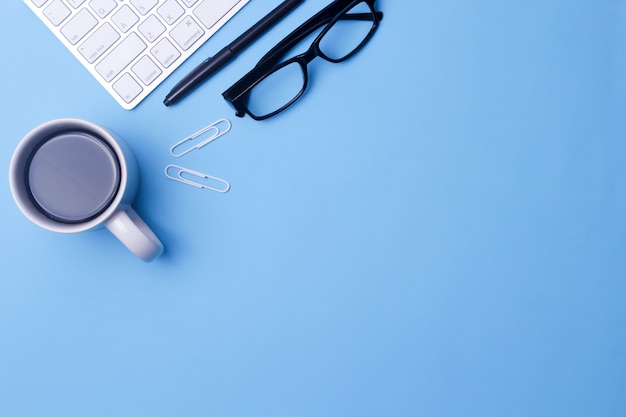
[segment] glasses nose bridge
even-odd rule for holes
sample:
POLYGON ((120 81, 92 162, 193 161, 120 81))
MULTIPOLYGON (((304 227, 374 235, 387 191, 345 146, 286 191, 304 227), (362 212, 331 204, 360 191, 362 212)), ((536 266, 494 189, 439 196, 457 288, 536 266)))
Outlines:
POLYGON ((305 67, 316 58, 319 57, 323 56, 321 52, 317 43, 314 43, 308 50, 299 57, 301 62, 303 62, 305 67))

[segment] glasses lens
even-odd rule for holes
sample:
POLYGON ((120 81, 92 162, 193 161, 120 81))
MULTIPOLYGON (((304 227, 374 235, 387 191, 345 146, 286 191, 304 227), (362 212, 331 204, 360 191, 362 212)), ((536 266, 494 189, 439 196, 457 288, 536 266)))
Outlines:
POLYGON ((365 43, 374 27, 375 19, 374 13, 366 2, 359 2, 353 7, 337 18, 337 19, 320 41, 319 47, 322 54, 331 61, 341 61, 346 59, 354 53, 365 43))
POLYGON ((289 105, 300 96, 305 86, 305 76, 302 68, 298 62, 291 62, 279 67, 267 76, 250 91, 247 106, 250 113, 258 117, 262 117, 274 114, 280 111, 289 105))

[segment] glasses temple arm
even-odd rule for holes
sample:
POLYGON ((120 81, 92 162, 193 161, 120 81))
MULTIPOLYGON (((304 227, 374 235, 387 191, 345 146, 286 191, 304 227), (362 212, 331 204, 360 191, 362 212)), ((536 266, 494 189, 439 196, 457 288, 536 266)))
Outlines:
MULTIPOLYGON (((291 49, 316 30, 332 21, 337 12, 330 7, 335 5, 331 4, 297 28, 269 51, 260 59, 256 67, 260 67, 268 65, 274 65, 291 49)), ((372 13, 355 13, 353 14, 346 14, 342 15, 341 20, 354 20, 363 21, 372 20, 372 13)), ((380 21, 383 17, 383 13, 378 10, 375 14, 375 18, 380 21)))

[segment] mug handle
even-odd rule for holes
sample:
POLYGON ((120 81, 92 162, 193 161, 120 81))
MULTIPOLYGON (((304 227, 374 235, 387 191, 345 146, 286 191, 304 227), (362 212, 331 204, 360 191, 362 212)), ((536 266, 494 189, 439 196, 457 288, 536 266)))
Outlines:
POLYGON ((155 234, 139 216, 131 206, 123 210, 119 210, 112 215, 105 223, 106 228, 114 235, 132 252, 141 259, 147 262, 151 261, 160 255, 164 249, 163 245, 155 234))

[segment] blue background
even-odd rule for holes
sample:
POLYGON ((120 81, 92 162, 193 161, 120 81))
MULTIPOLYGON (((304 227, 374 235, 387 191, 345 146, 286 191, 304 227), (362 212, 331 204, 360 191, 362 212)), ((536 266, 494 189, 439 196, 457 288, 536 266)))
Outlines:
POLYGON ((166 245, 165 255, 149 265, 138 260, 107 231, 62 236, 36 227, 19 212, 10 195, 7 176, 0 190, 0 416, 223 416, 350 416, 625 416, 626 408, 626 0, 499 0, 377 1, 385 17, 370 44, 352 60, 336 66, 317 59, 311 67, 312 84, 303 99, 279 117, 263 122, 237 118, 220 94, 249 69, 272 45, 327 3, 309 0, 182 103, 167 109, 160 101, 183 74, 228 43, 280 2, 253 0, 134 111, 123 110, 20 0, 4 3, 0 21, 2 94, 0 164, 8 172, 10 158, 21 137, 38 124, 57 117, 83 117, 117 132, 133 147, 141 167, 141 185, 135 207, 166 245), (167 153, 175 142, 224 116, 234 122, 230 134, 178 161, 167 153), (172 162, 228 179, 233 189, 224 195, 167 180, 162 169, 172 162))

